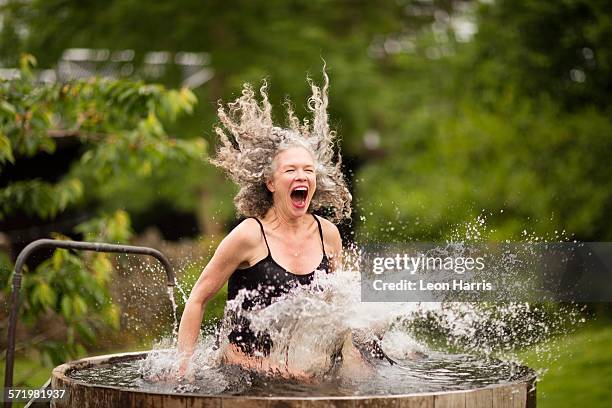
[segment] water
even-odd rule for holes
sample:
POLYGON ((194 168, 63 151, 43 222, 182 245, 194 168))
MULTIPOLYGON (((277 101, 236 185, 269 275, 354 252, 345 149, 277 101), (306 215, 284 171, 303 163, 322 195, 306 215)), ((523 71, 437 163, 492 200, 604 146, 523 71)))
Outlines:
POLYGON ((144 391, 150 391, 170 393, 191 393, 207 395, 292 396, 344 396, 367 395, 396 395, 425 392, 437 392, 470 389, 527 380, 533 378, 533 372, 515 364, 498 360, 482 360, 469 355, 450 355, 442 353, 431 353, 428 357, 399 361, 397 365, 380 362, 373 363, 364 375, 349 378, 339 374, 329 375, 315 381, 308 382, 265 376, 233 366, 210 367, 199 371, 192 383, 160 382, 143 379, 141 368, 144 360, 131 360, 104 366, 97 366, 68 373, 71 378, 89 383, 100 384, 144 391))
POLYGON ((168 286, 167 289, 167 293, 172 306, 173 320, 173 328, 172 332, 173 336, 174 337, 178 336, 178 319, 177 312, 178 306, 176 303, 174 296, 174 287, 172 286, 168 286))

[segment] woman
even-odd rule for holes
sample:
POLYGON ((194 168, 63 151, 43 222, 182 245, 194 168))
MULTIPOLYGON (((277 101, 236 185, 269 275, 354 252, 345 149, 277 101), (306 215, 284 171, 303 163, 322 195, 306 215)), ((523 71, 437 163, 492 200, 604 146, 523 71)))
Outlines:
MULTIPOLYGON (((324 85, 322 89, 309 81, 312 91, 308 106, 313 118, 300 123, 288 105, 288 129, 273 126, 265 82, 260 91, 262 101, 258 102, 250 86, 245 84, 241 97, 226 107, 220 106, 218 113, 222 126, 215 129, 220 138, 220 147, 212 162, 226 172, 230 179, 240 187, 234 201, 239 214, 247 218, 224 238, 193 288, 181 319, 178 335, 178 346, 181 357, 179 375, 184 374, 195 348, 205 306, 228 280, 228 300, 236 298, 242 289, 260 291, 243 301, 242 308, 248 310, 267 306, 296 286, 310 283, 316 270, 334 271, 340 266, 342 243, 338 228, 331 222, 311 212, 321 208, 329 209, 333 222, 350 217, 351 197, 341 171, 340 155, 333 152, 335 132, 328 130, 327 95, 329 81, 324 69, 324 85)), ((267 359, 272 342, 268 335, 251 331, 248 320, 238 318, 229 336, 230 346, 224 351, 224 361, 263 371, 274 371, 299 377, 305 374, 287 367, 281 367, 267 359)))

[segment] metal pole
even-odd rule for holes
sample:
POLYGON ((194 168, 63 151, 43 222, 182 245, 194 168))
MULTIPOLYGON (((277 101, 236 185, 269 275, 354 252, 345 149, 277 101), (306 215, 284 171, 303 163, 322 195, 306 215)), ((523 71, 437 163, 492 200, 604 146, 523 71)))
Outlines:
POLYGON ((166 257, 159 251, 153 248, 136 246, 111 244, 94 242, 69 241, 46 239, 41 239, 32 242, 25 247, 19 254, 16 261, 13 276, 13 285, 11 297, 8 332, 8 342, 6 355, 4 391, 5 402, 4 407, 8 408, 12 407, 12 402, 7 400, 7 389, 13 386, 13 377, 16 327, 19 308, 19 300, 22 274, 22 270, 28 257, 35 251, 41 248, 56 248, 71 249, 100 252, 141 254, 152 256, 158 259, 165 269, 167 280, 167 284, 170 288, 175 286, 175 277, 170 263, 166 257))

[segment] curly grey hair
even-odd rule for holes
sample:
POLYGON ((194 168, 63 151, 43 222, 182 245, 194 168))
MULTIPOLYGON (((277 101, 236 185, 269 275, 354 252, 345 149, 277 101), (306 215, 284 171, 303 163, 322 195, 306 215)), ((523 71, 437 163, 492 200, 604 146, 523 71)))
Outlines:
POLYGON ((323 67, 324 85, 320 88, 307 78, 313 94, 308 101, 308 109, 312 114, 312 125, 307 118, 300 122, 295 115, 291 104, 287 102, 288 128, 276 127, 272 121, 272 107, 268 99, 266 81, 260 88, 261 104, 257 99, 250 84, 244 84, 241 96, 231 103, 227 104, 227 109, 220 103, 218 113, 222 126, 215 127, 215 131, 221 140, 216 156, 210 162, 225 171, 229 178, 239 186, 239 191, 234 199, 238 214, 249 217, 262 217, 273 204, 272 193, 266 188, 266 183, 273 175, 273 161, 277 154, 292 147, 301 146, 311 153, 315 164, 317 188, 312 200, 310 209, 314 211, 323 208, 331 210, 331 221, 337 222, 350 217, 352 198, 341 170, 341 153, 334 153, 334 143, 336 139, 336 132, 329 129, 327 112, 329 79, 323 67))

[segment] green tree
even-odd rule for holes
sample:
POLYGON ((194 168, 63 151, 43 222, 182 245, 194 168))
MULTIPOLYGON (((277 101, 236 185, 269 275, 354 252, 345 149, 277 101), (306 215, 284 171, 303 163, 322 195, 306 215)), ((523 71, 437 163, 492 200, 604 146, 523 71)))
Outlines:
POLYGON ((504 0, 481 5, 479 12, 479 33, 476 37, 472 68, 475 72, 475 86, 483 92, 484 102, 492 102, 494 97, 509 87, 527 98, 538 98, 543 96, 558 102, 565 111, 579 110, 590 104, 606 111, 610 106, 609 94, 612 90, 612 56, 609 39, 612 35, 612 4, 604 0, 565 0, 554 2, 544 2, 535 0, 517 1, 504 0))
MULTIPOLYGON (((587 0, 551 2, 531 1, 462 2, 405 0, 394 2, 275 1, 263 3, 184 0, 170 4, 151 4, 140 1, 100 3, 51 0, 26 2, 8 1, 4 8, 6 13, 5 38, 19 40, 1 48, 2 58, 8 62, 20 50, 34 50, 44 56, 43 64, 50 67, 67 47, 132 48, 140 58, 156 43, 156 48, 176 52, 184 50, 208 52, 215 77, 197 93, 204 102, 191 120, 180 121, 180 129, 211 133, 217 99, 230 100, 245 80, 253 82, 269 75, 273 102, 289 93, 301 114, 309 91, 301 79, 307 70, 315 76, 321 66, 320 56, 326 58, 332 79, 330 112, 343 138, 343 152, 355 183, 357 214, 368 218, 360 229, 373 237, 428 239, 444 237, 485 210, 499 237, 533 227, 540 235, 564 230, 584 239, 603 239, 610 236, 606 156, 610 151, 604 135, 609 134, 610 48, 610 3, 602 0, 587 0), (380 135, 380 146, 368 147, 364 135, 380 135), (168 20, 176 27, 169 36, 165 27, 168 20), (392 231, 388 222, 404 222, 392 231), (461 35, 461 26, 467 27, 468 35, 461 35), (48 15, 58 16, 49 22, 48 15)), ((231 192, 226 183, 213 183, 197 189, 197 177, 216 179, 220 176, 210 168, 189 171, 188 195, 174 189, 163 194, 180 194, 183 208, 202 207, 193 197, 220 197, 224 204, 215 210, 227 217, 231 214, 231 192)), ((107 202, 119 200, 117 192, 132 189, 127 179, 108 189, 107 202)), ((155 197, 144 185, 139 185, 143 197, 155 197)), ((152 198, 140 202, 141 207, 149 206, 152 198)), ((181 169, 168 169, 170 175, 181 169)))
MULTIPOLYGON (((142 75, 142 59, 147 51, 163 50, 175 53, 182 51, 206 52, 210 57, 210 66, 215 76, 196 92, 202 102, 192 117, 184 119, 174 127, 179 132, 202 132, 214 147, 213 127, 217 100, 231 101, 246 80, 257 84, 264 76, 269 78, 271 100, 275 105, 278 122, 283 120, 282 103, 286 95, 291 96, 298 114, 303 116, 310 90, 305 81, 306 72, 320 81, 321 58, 325 58, 331 77, 331 116, 343 139, 343 148, 348 170, 358 166, 369 157, 363 148, 363 135, 368 129, 388 122, 387 116, 400 89, 393 87, 405 73, 393 67, 388 58, 371 58, 372 46, 382 47, 388 38, 393 41, 432 22, 438 10, 451 11, 453 2, 446 0, 427 3, 409 0, 394 2, 380 0, 354 3, 323 0, 311 1, 304 0, 256 2, 245 0, 235 2, 186 0, 154 4, 140 0, 101 2, 63 1, 52 0, 25 2, 12 0, 3 7, 12 25, 4 27, 11 36, 20 35, 18 44, 6 49, 0 43, 0 56, 9 62, 17 49, 39 55, 42 66, 52 68, 66 48, 79 47, 115 50, 132 49, 135 53, 135 76, 142 75), (170 20, 174 28, 168 32, 167 25, 170 20)), ((231 190, 216 170, 208 167, 186 171, 186 186, 194 186, 202 179, 215 180, 202 186, 170 192, 145 191, 148 186, 136 185, 143 198, 138 208, 150 207, 155 196, 202 214, 205 234, 212 231, 206 227, 220 220, 222 225, 232 219, 231 190), (223 206, 213 205, 222 200, 223 206)), ((129 180, 117 180, 116 192, 129 190, 129 180)), ((121 194, 109 194, 108 198, 116 203, 121 194)), ((169 77, 167 82, 175 85, 176 77, 169 77)), ((180 168, 168 169, 168 174, 179 172, 180 168)), ((166 187, 174 183, 161 183, 166 187)))
POLYGON ((487 218, 486 225, 479 228, 491 239, 521 239, 533 234, 550 239, 569 237, 585 240, 606 240, 612 237, 611 219, 612 197, 610 193, 612 170, 606 158, 612 153, 610 106, 608 97, 610 44, 602 35, 611 29, 608 6, 598 1, 561 2, 557 3, 496 1, 480 7, 474 16, 479 31, 469 43, 456 43, 450 34, 427 28, 419 33, 417 43, 427 50, 447 48, 450 52, 431 53, 432 58, 418 60, 399 54, 391 59, 395 67, 417 72, 419 82, 403 79, 401 87, 411 90, 411 100, 397 97, 395 107, 403 116, 384 130, 379 155, 383 160, 371 160, 357 175, 357 194, 365 221, 361 228, 362 236, 372 239, 465 239, 465 229, 482 215, 487 218), (428 76, 423 71, 440 74, 428 76))
MULTIPOLYGON (((143 182, 163 163, 171 161, 183 163, 201 159, 205 152, 205 142, 200 138, 178 138, 169 136, 163 123, 172 123, 180 116, 192 112, 196 99, 188 89, 168 90, 162 86, 135 81, 94 78, 66 83, 44 84, 37 82, 33 70, 35 60, 29 54, 22 57, 19 78, 0 81, 0 169, 23 158, 41 153, 54 154, 58 136, 77 137, 81 143, 81 155, 62 178, 54 182, 37 179, 13 180, 0 188, 0 219, 22 213, 48 220, 69 209, 94 203, 99 200, 102 187, 111 179, 128 175, 143 182)), ((110 300, 108 288, 114 272, 110 260, 106 254, 75 255, 65 250, 57 250, 53 257, 26 274, 23 283, 24 290, 23 319, 32 326, 40 325, 51 317, 58 319, 61 330, 48 338, 37 340, 34 345, 49 364, 57 364, 81 353, 84 345, 95 344, 97 331, 105 329, 118 329, 119 311, 110 300)), ((99 215, 77 226, 74 232, 82 234, 85 240, 112 242, 127 242, 131 234, 129 214, 120 208, 106 208, 99 215)), ((4 291, 8 293, 9 269, 3 270, 2 283, 4 291)))

